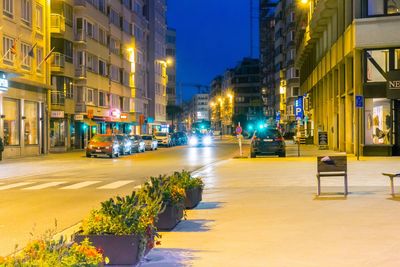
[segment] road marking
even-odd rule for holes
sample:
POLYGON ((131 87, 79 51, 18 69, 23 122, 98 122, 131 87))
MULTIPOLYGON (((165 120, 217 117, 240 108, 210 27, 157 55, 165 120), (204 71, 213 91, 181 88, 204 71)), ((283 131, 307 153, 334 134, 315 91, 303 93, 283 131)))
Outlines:
POLYGON ((14 188, 19 187, 25 186, 28 185, 35 183, 33 182, 22 182, 18 183, 12 184, 1 186, 0 185, 0 190, 5 190, 14 188))
POLYGON ((120 180, 122 181, 118 181, 108 184, 105 185, 97 188, 98 189, 116 189, 118 188, 134 182, 134 180, 120 180))
POLYGON ((63 181, 64 182, 50 182, 34 186, 25 188, 21 190, 38 190, 47 188, 52 187, 59 186, 57 185, 68 183, 63 181))
POLYGON ((141 189, 142 187, 142 185, 138 185, 133 188, 135 189, 141 189))
POLYGON ((102 182, 100 181, 84 181, 86 182, 82 182, 71 185, 65 187, 59 188, 65 190, 70 190, 79 189, 98 183, 102 182))

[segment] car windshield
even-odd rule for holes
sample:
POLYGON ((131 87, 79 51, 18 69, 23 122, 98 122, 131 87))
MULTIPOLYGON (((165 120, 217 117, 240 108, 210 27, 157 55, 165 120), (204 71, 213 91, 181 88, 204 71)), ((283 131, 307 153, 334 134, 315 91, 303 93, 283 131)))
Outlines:
POLYGON ((105 136, 101 135, 97 135, 93 137, 92 140, 94 142, 111 142, 112 140, 112 136, 105 136))
POLYGON ((167 136, 167 133, 163 132, 159 132, 154 135, 156 136, 160 136, 164 137, 167 136))
POLYGON ((281 137, 280 136, 280 134, 278 130, 272 129, 265 129, 267 130, 263 130, 257 131, 255 135, 259 138, 270 138, 272 139, 281 137))
POLYGON ((152 140, 152 136, 142 136, 142 139, 145 140, 152 140))

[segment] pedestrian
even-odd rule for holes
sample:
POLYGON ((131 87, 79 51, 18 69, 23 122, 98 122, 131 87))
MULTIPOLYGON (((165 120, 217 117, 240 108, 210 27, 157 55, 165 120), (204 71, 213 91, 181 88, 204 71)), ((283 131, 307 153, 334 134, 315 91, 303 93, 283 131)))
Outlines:
POLYGON ((2 156, 4 149, 4 144, 2 139, 0 136, 0 162, 2 160, 2 156))

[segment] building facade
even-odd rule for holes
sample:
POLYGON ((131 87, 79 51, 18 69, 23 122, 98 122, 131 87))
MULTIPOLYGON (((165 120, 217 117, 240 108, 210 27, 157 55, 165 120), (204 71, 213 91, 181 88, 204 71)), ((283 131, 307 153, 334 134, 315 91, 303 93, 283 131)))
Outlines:
POLYGON ((400 38, 397 34, 393 34, 400 25, 400 4, 396 1, 358 0, 331 0, 329 1, 309 1, 306 5, 298 7, 301 15, 299 22, 298 41, 297 65, 301 70, 301 91, 307 97, 306 113, 308 129, 317 144, 319 132, 326 132, 328 136, 328 143, 330 148, 335 150, 364 155, 400 155, 400 112, 398 82, 398 75, 400 52, 400 38))
POLYGON ((242 127, 246 128, 250 125, 265 119, 263 108, 263 104, 260 87, 260 63, 258 59, 244 58, 235 68, 227 70, 224 75, 215 79, 211 85, 212 90, 210 104, 211 110, 210 112, 212 125, 219 126, 223 134, 231 134, 238 123, 241 123, 242 127))
POLYGON ((279 99, 279 101, 275 101, 275 109, 278 113, 279 122, 285 129, 285 133, 293 133, 296 127, 299 117, 296 113, 296 101, 299 96, 299 69, 295 67, 296 48, 295 43, 295 16, 295 8, 298 1, 290 0, 280 0, 275 7, 275 22, 274 26, 275 34, 274 46, 275 50, 275 99, 279 99))
POLYGON ((168 78, 167 89, 167 93, 168 105, 176 105, 177 103, 176 82, 176 30, 171 28, 167 28, 166 43, 166 47, 167 69, 167 74, 168 78))
POLYGON ((148 96, 150 100, 148 108, 148 114, 147 121, 150 128, 149 131, 158 130, 162 128, 168 127, 166 115, 167 97, 166 88, 168 79, 166 71, 167 70, 166 53, 166 34, 167 30, 166 21, 166 0, 146 0, 146 16, 149 22, 149 32, 148 55, 148 65, 149 73, 148 78, 149 94, 148 96))
POLYGON ((50 6, 48 1, 17 1, 8 0, 0 2, 0 37, 2 41, 0 45, 1 49, 0 74, 0 136, 5 144, 4 157, 9 158, 25 156, 33 156, 47 153, 49 144, 48 129, 50 110, 49 101, 50 83, 50 66, 45 59, 50 50, 50 6))
POLYGON ((275 66, 274 62, 275 56, 275 8, 277 4, 277 1, 269 0, 260 0, 259 5, 259 20, 260 42, 260 66, 262 95, 264 103, 264 114, 268 117, 276 118, 277 112, 280 110, 276 110, 277 103, 279 99, 275 92, 276 87, 275 82, 275 66))

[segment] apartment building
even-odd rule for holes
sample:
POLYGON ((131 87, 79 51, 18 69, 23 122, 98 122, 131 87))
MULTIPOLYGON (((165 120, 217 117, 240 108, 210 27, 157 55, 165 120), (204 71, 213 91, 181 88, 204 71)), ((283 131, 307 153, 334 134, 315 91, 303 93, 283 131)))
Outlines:
POLYGON ((274 23, 275 37, 274 45, 275 51, 275 57, 274 61, 275 65, 275 99, 280 99, 275 102, 275 109, 278 113, 279 122, 281 123, 287 132, 293 132, 296 126, 298 121, 303 119, 300 113, 296 111, 296 102, 300 96, 299 89, 299 78, 300 72, 295 66, 296 51, 295 40, 295 8, 298 1, 292 0, 280 0, 275 7, 275 25, 274 23))
POLYGON ((9 158, 25 156, 32 156, 46 153, 48 148, 48 120, 50 113, 50 108, 48 104, 48 93, 50 89, 50 67, 45 60, 50 50, 50 35, 49 31, 50 19, 50 6, 48 1, 41 0, 33 1, 23 0, 17 1, 5 0, 0 2, 0 48, 1 53, 0 70, 0 136, 5 144, 4 158, 9 158))
POLYGON ((177 103, 176 82, 176 30, 171 28, 167 28, 166 43, 166 49, 167 71, 168 80, 167 87, 167 94, 168 104, 171 105, 176 105, 177 103))
POLYGON ((166 33, 167 29, 166 22, 166 0, 146 0, 146 16, 149 22, 149 32, 148 55, 148 68, 149 72, 148 79, 149 93, 148 98, 150 98, 147 122, 148 122, 150 133, 154 130, 160 131, 163 128, 168 127, 166 115, 167 97, 166 88, 168 79, 166 71, 167 70, 166 53, 166 33))
POLYGON ((84 148, 90 138, 97 133, 137 133, 146 132, 145 118, 148 114, 148 79, 147 61, 148 53, 147 48, 148 22, 144 12, 147 4, 142 0, 107 1, 103 0, 51 0, 51 44, 53 48, 51 75, 52 89, 51 95, 52 107, 50 126, 50 151, 63 151, 74 148, 84 148))
POLYGON ((311 134, 317 143, 319 132, 327 132, 329 148, 350 153, 365 155, 400 155, 400 92, 399 87, 400 37, 396 33, 400 23, 400 3, 396 1, 358 0, 315 0, 298 7, 300 16, 299 20, 298 43, 296 64, 301 70, 301 92, 307 96, 308 102, 306 114, 311 134))
POLYGON ((275 118, 279 110, 274 109, 279 101, 278 95, 275 94, 276 85, 275 84, 275 66, 274 62, 275 56, 275 8, 277 4, 277 0, 260 0, 259 5, 259 20, 260 42, 260 67, 262 95, 264 103, 264 114, 269 118, 275 118))
POLYGON ((212 129, 216 131, 221 131, 222 127, 221 110, 219 106, 216 106, 220 104, 219 103, 218 99, 222 99, 222 88, 223 76, 219 75, 214 78, 211 83, 210 90, 210 120, 212 129))

